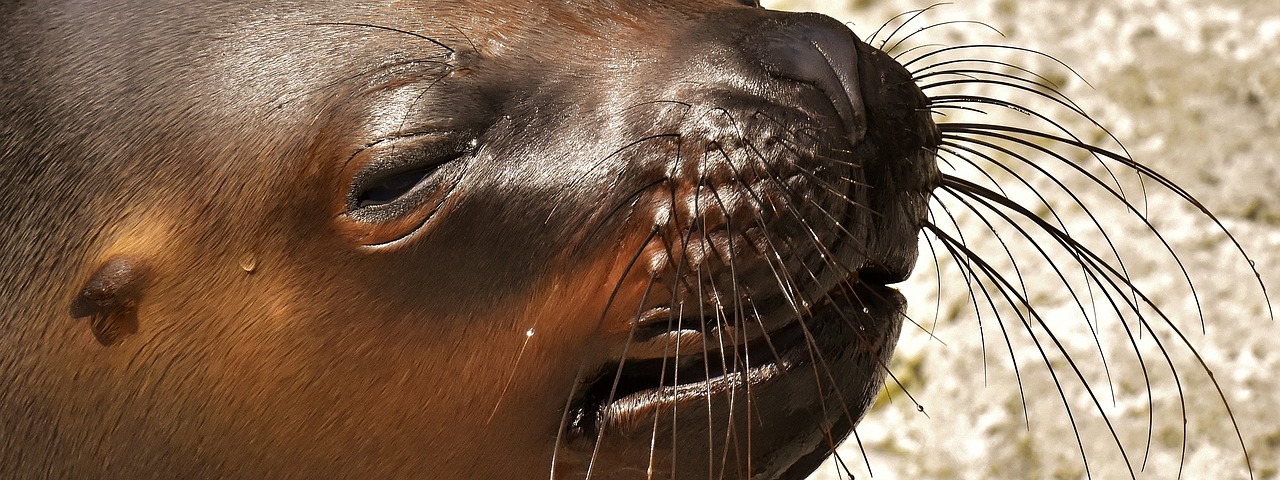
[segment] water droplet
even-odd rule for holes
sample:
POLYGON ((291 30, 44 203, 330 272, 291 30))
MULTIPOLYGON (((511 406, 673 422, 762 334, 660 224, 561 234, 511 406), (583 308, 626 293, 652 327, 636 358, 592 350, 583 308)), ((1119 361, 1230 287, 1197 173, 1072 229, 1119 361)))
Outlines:
POLYGON ((251 253, 248 253, 240 258, 239 263, 240 268, 247 273, 252 273, 256 271, 258 265, 256 256, 251 253))
POLYGON ((917 405, 917 411, 921 413, 925 413, 925 409, 923 405, 917 405))
POLYGON ((534 336, 535 333, 535 329, 533 328, 529 328, 526 332, 526 337, 530 337, 534 336))
POLYGON ((869 308, 863 306, 862 311, 865 314, 869 314, 870 312, 869 308))

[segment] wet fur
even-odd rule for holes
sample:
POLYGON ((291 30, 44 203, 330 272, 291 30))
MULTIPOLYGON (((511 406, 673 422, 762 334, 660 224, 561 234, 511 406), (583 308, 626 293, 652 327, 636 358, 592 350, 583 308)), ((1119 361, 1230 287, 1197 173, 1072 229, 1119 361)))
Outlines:
MULTIPOLYGON (((1021 284, 1019 268, 1053 268, 1080 303, 1080 314, 1086 318, 1118 316, 1127 319, 1119 326, 1134 343, 1145 334, 1171 349, 1196 350, 1175 319, 1168 318, 1128 279, 1124 264, 1105 233, 1101 249, 1076 240, 1080 232, 1067 229, 1048 200, 1028 206, 1010 199, 1004 189, 1018 189, 1029 175, 1054 180, 1061 170, 1040 170, 1046 162, 1075 169, 1081 153, 1108 168, 1100 173, 1081 168, 1075 172, 1088 176, 1141 222, 1149 215, 1141 202, 1142 192, 1122 188, 1114 177, 1126 171, 1143 179, 1142 188, 1169 189, 1203 211, 1206 221, 1222 224, 1192 197, 1155 171, 1128 158, 1120 147, 1097 147, 1077 133, 1054 130, 1053 115, 1087 115, 1057 93, 1050 81, 1025 70, 1011 76, 986 70, 996 64, 968 56, 971 46, 906 48, 917 35, 907 33, 915 13, 909 13, 867 41, 895 54, 908 68, 931 100, 929 107, 943 136, 939 153, 944 175, 932 196, 931 218, 924 226, 924 236, 937 264, 950 257, 959 277, 942 281, 962 283, 970 289, 973 309, 987 314, 985 328, 995 343, 1011 343, 1010 337, 1024 335, 1039 349, 1064 401, 1070 384, 1082 386, 1099 410, 1078 414, 1103 416, 1105 397, 1075 365, 1089 360, 1066 348, 1054 332, 1054 325, 1037 311, 1026 286, 1021 284), (1022 111, 1017 98, 1028 95, 1048 98, 1062 106, 1061 111, 1043 114, 1027 110, 1028 117, 1047 119, 1037 127, 947 122, 947 116, 956 111, 1009 108, 1022 111), (976 251, 967 239, 995 234, 1004 243, 1026 242, 1044 256, 1015 259, 1004 246, 992 251, 976 251), (946 92, 965 83, 1000 84, 1008 87, 1009 97, 987 98, 946 92), (978 231, 955 231, 959 223, 951 216, 968 210, 991 228, 978 231), (990 176, 966 177, 948 173, 948 169, 990 172, 990 176), (1050 362, 1060 357, 1069 363, 1065 369, 1050 362), (1024 165, 1006 168, 1005 161, 1024 165)), ((693 238, 711 236, 695 221, 666 239, 673 277, 660 287, 689 294, 700 300, 687 304, 690 309, 719 305, 698 319, 712 318, 725 324, 699 326, 706 331, 729 331, 734 321, 748 318, 755 305, 732 294, 723 302, 725 284, 686 271, 702 265, 687 258, 708 255, 693 238)), ((49 251, 83 251, 81 239, 55 249, 9 234, 0 246, 10 253, 0 268, 7 301, 34 310, 65 307, 65 299, 28 299, 28 292, 64 291, 84 283, 82 278, 32 278, 30 265, 57 262, 49 251)), ((19 232, 43 231, 36 225, 52 217, 66 222, 65 231, 82 229, 79 211, 122 207, 127 199, 116 199, 107 206, 95 205, 87 198, 71 198, 46 212, 5 209, 5 219, 19 232)), ((575 406, 582 392, 574 391, 566 399, 561 434, 602 440, 606 432, 585 427, 597 413, 575 406)), ((848 414, 844 420, 829 426, 828 442, 815 450, 798 471, 813 466, 848 433, 859 415, 848 414)), ((763 253, 782 263, 796 240, 765 239, 763 253)), ((1116 435, 1117 450, 1135 476, 1146 450, 1122 444, 1116 435)), ((5 186, 18 198, 58 189, 54 184, 20 185, 12 180, 5 186)), ((705 453, 723 468, 735 462, 735 445, 727 443, 705 453)), ((802 267, 815 280, 825 271, 848 271, 848 265, 821 263, 802 267)), ((803 291, 808 280, 778 274, 779 289, 803 291)), ((727 371, 750 366, 750 359, 731 358, 719 350, 721 367, 727 371)), ((584 362, 579 375, 585 384, 607 374, 584 362)), ((6 164, 0 172, 7 179, 37 176, 6 164)), ((832 298, 805 298, 789 306, 797 312, 832 298)), ((809 366, 820 383, 824 377, 824 359, 817 355, 809 366)), ((69 153, 35 150, 23 157, 75 157, 69 153)), ((928 319, 912 319, 905 328, 929 332, 928 319)), ((1156 368, 1174 365, 1167 353, 1162 358, 1142 360, 1156 368)), ((617 394, 618 380, 599 393, 605 403, 617 394)), ((832 409, 849 409, 851 401, 841 398, 828 399, 832 409)), ((65 162, 62 178, 75 178, 76 162, 65 162)), ((618 219, 629 219, 625 203, 609 213, 618 219)), ((896 380, 887 358, 879 358, 891 384, 896 380)), ((732 350, 736 336, 711 336, 732 350)), ((839 235, 847 226, 836 222, 825 235, 839 235)), ((9 123, 0 132, 7 134, 25 126, 9 123)), ((856 471, 855 460, 844 458, 846 472, 856 471)), ((642 305, 609 305, 605 307, 640 310, 642 305)), ((850 310, 861 307, 858 301, 843 298, 850 310)), ((545 462, 552 473, 558 466, 555 456, 545 462)), ((376 25, 334 25, 349 28, 384 28, 376 25)), ((774 214, 795 214, 794 203, 774 214)), ((399 32, 423 40, 440 43, 417 33, 399 32)), ((1158 248, 1167 247, 1153 226, 1158 248)), ((34 138, 48 132, 24 133, 21 138, 34 138)), ((1093 220, 1099 231, 1105 232, 1105 221, 1093 220)), ((1196 356, 1196 368, 1211 369, 1196 356)), ((1249 464, 1241 438, 1242 462, 1249 464)), ((118 181, 131 181, 125 169, 118 181)), ((9 319, 25 316, 23 311, 11 313, 9 319)), ((611 367, 622 373, 626 362, 611 367)), ((45 340, 26 338, 12 344, 45 340)), ((1085 440, 1077 438, 1083 456, 1085 440)), ((188 180, 198 184, 198 171, 188 180)), ((648 238, 670 232, 653 231, 648 238)), ((684 316, 672 315, 670 321, 680 321, 684 316)), ((590 478, 609 478, 598 472, 590 478)), ((1088 213, 1092 205, 1078 205, 1088 213)), ((1191 290, 1190 272, 1184 272, 1191 290)), ((569 440, 557 437, 557 446, 569 440)), ((791 132, 800 138, 807 132, 791 132)))

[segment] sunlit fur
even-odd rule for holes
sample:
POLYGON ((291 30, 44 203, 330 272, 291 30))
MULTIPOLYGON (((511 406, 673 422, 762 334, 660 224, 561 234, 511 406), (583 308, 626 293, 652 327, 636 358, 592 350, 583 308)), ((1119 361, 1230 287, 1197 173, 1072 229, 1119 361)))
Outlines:
MULTIPOLYGON (((526 269, 542 273, 538 268, 553 264, 566 269, 536 278, 545 283, 504 285, 528 297, 506 292, 499 300, 483 298, 487 291, 471 296, 494 302, 436 318, 425 307, 396 309, 425 297, 443 304, 452 300, 443 288, 423 293, 421 284, 405 285, 423 278, 382 278, 383 271, 399 267, 405 257, 362 255, 370 250, 342 249, 348 245, 322 235, 330 233, 327 221, 343 215, 341 199, 333 202, 338 214, 290 218, 293 211, 258 198, 287 197, 294 204, 327 203, 329 190, 307 188, 306 180, 329 187, 346 179, 337 173, 324 176, 320 166, 271 165, 267 169, 281 170, 272 176, 260 173, 252 162, 227 162, 238 175, 221 173, 233 179, 267 177, 271 181, 254 183, 252 190, 236 190, 236 182, 211 186, 204 183, 222 164, 213 161, 179 169, 169 166, 183 175, 169 173, 163 186, 191 204, 178 206, 174 212, 145 212, 143 226, 110 224, 111 230, 93 222, 109 222, 80 214, 92 209, 77 210, 65 205, 89 204, 99 185, 62 185, 77 196, 77 202, 50 202, 44 211, 20 210, 20 233, 46 232, 46 217, 69 223, 84 223, 83 229, 66 226, 56 232, 93 231, 105 238, 119 232, 125 240, 109 248, 94 244, 97 238, 57 238, 67 244, 49 248, 37 238, 0 237, 15 253, 6 256, 4 276, 38 271, 28 257, 50 264, 66 263, 54 254, 65 253, 84 265, 118 247, 134 254, 136 250, 157 266, 179 270, 165 279, 186 288, 148 297, 150 312, 177 312, 169 314, 178 320, 149 331, 148 318, 141 318, 140 336, 194 329, 202 343, 195 354, 184 355, 187 336, 158 337, 167 341, 155 343, 141 355, 124 359, 110 358, 129 367, 121 377, 143 385, 150 397, 131 397, 131 387, 85 379, 105 401, 115 401, 114 418, 88 418, 104 430, 84 429, 75 433, 88 437, 132 432, 118 427, 124 420, 136 420, 132 428, 150 426, 153 419, 182 419, 162 426, 175 432, 143 432, 164 440, 190 433, 187 444, 176 444, 196 451, 217 443, 220 453, 245 462, 245 466, 212 455, 210 467, 228 467, 228 472, 279 471, 297 466, 292 474, 325 473, 323 460, 349 461, 353 467, 392 474, 432 467, 430 455, 457 454, 429 450, 452 442, 481 442, 494 432, 516 432, 555 445, 531 445, 527 454, 551 449, 551 456, 534 459, 545 471, 512 472, 512 478, 736 478, 745 472, 770 471, 767 466, 753 465, 756 447, 764 440, 750 430, 761 402, 754 402, 753 386, 766 380, 798 379, 794 396, 822 395, 827 386, 836 392, 854 391, 856 399, 837 393, 819 399, 823 415, 817 424, 796 425, 794 429, 819 432, 817 445, 779 446, 774 450, 795 449, 800 458, 776 473, 786 480, 806 475, 851 433, 858 442, 854 427, 879 391, 882 379, 899 386, 889 358, 900 324, 872 322, 897 312, 901 301, 884 284, 900 281, 907 271, 899 263, 916 260, 916 243, 884 234, 864 241, 867 230, 875 231, 883 218, 906 219, 894 228, 920 230, 932 256, 922 260, 939 264, 949 257, 959 277, 937 281, 966 286, 973 308, 983 320, 976 326, 984 337, 1009 346, 1016 338, 1029 340, 1039 350, 1044 366, 1015 365, 1015 368, 1042 368, 1051 374, 1074 425, 1078 415, 1099 415, 1110 429, 1111 423, 1103 407, 1104 395, 1077 366, 1094 358, 1081 358, 1065 347, 1056 329, 1035 306, 1020 270, 1038 268, 1052 270, 1077 301, 1079 312, 1092 329, 1118 329, 1136 346, 1138 339, 1150 337, 1161 346, 1162 358, 1141 359, 1143 379, 1149 379, 1146 367, 1170 369, 1176 382, 1180 374, 1168 351, 1179 349, 1189 351, 1198 360, 1195 368, 1211 371, 1176 322, 1131 281, 1105 220, 1090 213, 1101 207, 1085 203, 1058 181, 1064 175, 1083 175, 1132 217, 1148 225, 1157 243, 1153 248, 1166 248, 1177 262, 1177 255, 1149 220, 1142 196, 1149 189, 1168 189, 1204 213, 1205 221, 1223 225, 1191 195, 1154 170, 1133 160, 1108 135, 1096 136, 1062 129, 1056 120, 1064 116, 1090 117, 1068 99, 1059 94, 1051 81, 1019 66, 980 58, 982 48, 1019 49, 994 45, 939 46, 924 42, 936 28, 985 28, 981 23, 914 26, 920 12, 909 12, 889 22, 866 41, 893 55, 908 69, 929 100, 918 112, 929 115, 937 123, 937 132, 909 128, 894 133, 923 145, 896 165, 927 160, 928 165, 910 165, 909 178, 884 175, 884 181, 903 181, 902 192, 863 180, 869 166, 847 160, 851 149, 864 145, 831 145, 832 135, 822 125, 796 125, 762 114, 744 116, 727 108, 664 97, 624 107, 627 115, 639 118, 647 114, 657 127, 708 124, 708 129, 722 134, 706 144, 693 145, 689 135, 658 130, 619 147, 599 162, 618 161, 627 155, 648 154, 646 148, 675 152, 672 171, 661 181, 635 187, 638 190, 622 204, 594 205, 595 198, 579 199, 602 210, 584 215, 580 224, 556 224, 567 231, 537 231, 569 246, 562 258, 537 258, 539 263, 526 269), (522 315, 545 321, 537 332, 539 340, 583 325, 563 313, 602 307, 594 330, 581 336, 599 341, 606 318, 622 317, 635 320, 622 352, 607 352, 621 359, 602 368, 596 351, 563 353, 558 344, 540 345, 544 369, 564 365, 547 359, 553 352, 576 361, 580 357, 573 380, 564 390, 564 398, 550 401, 563 406, 554 439, 535 428, 492 424, 500 407, 515 411, 517 392, 507 390, 513 379, 536 378, 524 373, 536 367, 523 357, 525 344, 520 344, 524 325, 510 320, 522 315), (645 457, 637 471, 606 471, 605 444, 617 433, 601 418, 639 416, 643 408, 617 403, 641 387, 652 390, 653 385, 627 385, 628 367, 645 369, 644 374, 658 373, 660 385, 673 387, 662 393, 649 394, 705 398, 705 422, 684 422, 672 407, 668 415, 654 414, 648 449, 621 453, 645 457), (406 359, 400 352, 424 353, 414 349, 439 348, 438 337, 444 326, 466 333, 478 311, 502 320, 479 326, 488 330, 466 337, 482 345, 468 352, 475 361, 481 354, 514 358, 500 374, 506 382, 494 389, 493 372, 480 367, 441 372, 440 369, 457 366, 416 364, 420 357, 406 359), (497 391, 496 405, 460 405, 462 409, 484 409, 466 419, 428 415, 419 402, 425 397, 453 388, 497 391), (1092 226, 1103 237, 1102 249, 1080 240, 1084 232, 1069 229, 1058 215, 1059 204, 1044 198, 1042 187, 1032 180, 1038 178, 1060 187, 1071 204, 1089 214, 1092 226), (1024 125, 949 122, 949 118, 958 112, 982 112, 994 108, 1024 113, 1030 122, 1024 125), (182 242, 183 235, 191 234, 189 218, 200 219, 206 229, 195 234, 224 230, 255 232, 269 239, 242 243, 208 234, 207 244, 182 242), (641 328, 647 323, 654 331, 690 333, 670 339, 669 348, 645 352, 646 361, 627 362, 651 332, 641 328), (308 432, 360 432, 372 424, 379 436, 359 439, 391 440, 381 444, 372 441, 353 447, 338 438, 305 437, 308 432), (725 407, 710 392, 677 387, 691 384, 679 376, 693 375, 695 380, 721 377, 717 388, 733 389, 725 407), (764 267, 755 277, 770 280, 766 294, 742 287, 738 266, 753 260, 764 267), (218 398, 227 415, 218 410, 193 415, 186 406, 214 403, 198 396, 201 392, 234 396, 246 392, 253 403, 218 398), (276 441, 312 442, 313 456, 262 455, 276 441), (362 465, 397 442, 398 452, 418 465, 362 465), (1078 384, 1098 409, 1094 412, 1071 411, 1066 389, 1078 384), (151 363, 171 366, 186 360, 197 365, 173 379, 149 377, 151 363), (837 368, 864 367, 869 372, 847 390, 836 388, 837 368), (703 190, 700 174, 713 170, 736 181, 727 190, 703 190), (788 178, 820 185, 825 193, 821 200, 791 193, 788 178), (850 192, 894 191, 887 208, 867 205, 850 192), (289 244, 295 234, 330 242, 327 246, 343 254, 326 257, 324 247, 311 249, 289 244), (595 262, 573 256, 582 251, 616 253, 622 264, 620 273, 610 269, 612 257, 595 262), (698 456, 706 471, 677 471, 674 456, 698 456), (588 297, 565 289, 600 287, 586 284, 597 279, 611 279, 602 289, 607 298, 588 297), (264 451, 229 434, 270 432, 264 451), (966 92, 966 85, 1001 86, 1005 93, 995 98, 966 92), (963 231, 956 217, 967 213, 979 218, 985 228, 963 231), (988 252, 971 246, 975 237, 996 237, 1000 247, 988 252), (1027 99, 1049 99, 1056 107, 1052 112, 1023 106, 1027 99), (641 201, 654 201, 661 207, 652 218, 637 214, 641 201), (581 465, 568 459, 570 451, 585 445, 590 455, 581 465), (222 420, 246 412, 253 414, 205 431, 204 421, 222 420), (371 423, 361 423, 364 408, 388 408, 371 423), (253 199, 245 205, 214 202, 221 194, 253 199), (1016 257, 1012 244, 1025 244, 1038 254, 1032 257, 1016 257), (678 190, 694 187, 692 206, 678 201, 678 190), (760 129, 770 129, 769 144, 753 143, 760 129), (333 397, 307 397, 315 383, 326 383, 320 391, 333 397), (829 330, 836 330, 847 343, 831 346, 829 330), (406 417, 449 432, 450 436, 405 421, 406 417), (790 177, 774 170, 782 159, 793 170, 790 177), (1010 191, 1031 192, 1031 204, 1021 202, 1010 191), (188 318, 215 320, 213 325, 184 324, 188 318), (1122 187, 1129 176, 1140 181, 1138 190, 1122 187), (790 352, 775 347, 776 342, 804 347, 790 352), (260 259, 252 255, 252 246, 269 252, 260 259), (408 367, 398 371, 383 363, 402 362, 408 367), (1102 167, 1100 171, 1081 165, 1080 158, 1102 167), (573 306, 554 304, 564 298, 578 300, 573 306), (247 372, 265 373, 260 379, 238 376, 247 372), (744 219, 729 214, 731 211, 751 211, 744 219), (459 441, 459 432, 482 432, 459 441), (751 206, 736 210, 725 205, 734 202, 751 206), (308 283, 314 270, 325 278, 308 283), (757 189, 767 186, 775 195, 763 195, 757 189), (208 272, 207 277, 184 275, 190 272, 208 272), (219 312, 206 305, 230 305, 219 312), (1102 319, 1122 319, 1112 325, 1104 325, 1102 319), (658 448, 658 443, 670 444, 670 453, 658 448), (257 319, 244 325, 228 320, 257 319), (679 447, 706 444, 705 450, 679 447), (1055 366, 1054 360, 1063 359, 1068 367, 1055 366), (275 411, 282 399, 292 402, 275 411), (691 165, 692 174, 676 168, 691 165), (360 295, 384 296, 372 301, 360 295), (850 264, 848 257, 867 263, 850 264), (558 331, 551 323, 567 324, 558 331), (689 362, 676 366, 675 357, 689 362), (265 227, 253 221, 266 218, 265 227), (702 354, 688 356, 687 348, 702 354), (832 366, 839 356, 843 366, 832 366), (724 436, 712 435, 723 427, 724 436), (756 335, 762 342, 747 342, 756 335), (941 173, 933 169, 934 158, 941 173)), ((350 91, 363 91, 370 78, 399 70, 416 72, 416 81, 432 79, 421 83, 421 88, 398 91, 423 99, 436 82, 452 69, 451 59, 475 60, 475 44, 468 45, 467 32, 417 32, 381 24, 395 18, 381 18, 365 23, 342 21, 289 23, 307 34, 320 33, 342 37, 324 48, 368 53, 357 48, 385 41, 385 37, 413 46, 425 56, 393 59, 377 68, 319 82, 298 74, 300 84, 310 81, 341 92, 328 99, 337 105, 365 106, 350 91), (452 43, 436 38, 464 38, 452 43)), ((65 358, 91 359, 82 363, 27 368, 25 357, 4 357, 11 362, 3 373, 23 380, 34 395, 46 392, 37 388, 53 382, 59 389, 50 388, 66 405, 52 402, 50 417, 79 412, 67 398, 69 385, 49 381, 42 374, 73 372, 70 376, 88 377, 82 373, 121 374, 111 369, 111 362, 94 356, 128 355, 129 350, 83 349, 66 323, 51 327, 18 323, 28 317, 45 319, 50 311, 66 322, 66 299, 48 297, 20 305, 5 325, 22 333, 3 339, 33 351, 43 348, 73 352, 65 358)), ((306 116, 295 124, 279 120, 279 131, 261 132, 256 123, 238 122, 234 134, 205 131, 203 124, 181 125, 210 139, 203 143, 226 149, 197 152, 181 161, 206 158, 302 158, 323 164, 324 155, 307 150, 342 149, 345 146, 311 145, 311 138, 295 139, 297 145, 273 143, 270 134, 298 126, 320 129, 306 116), (269 146, 253 150, 258 141, 269 146)), ((56 435, 44 425, 35 425, 26 418, 8 417, 29 436, 0 439, 0 447, 12 442, 26 451, 49 455, 35 460, 44 463, 24 471, 73 471, 75 468, 94 468, 92 454, 139 454, 152 464, 140 464, 203 473, 202 457, 191 462, 159 455, 126 441, 118 445, 73 445, 90 453, 74 452, 74 459, 59 458, 38 448, 73 441, 56 435)), ((426 212, 407 226, 352 222, 368 228, 365 231, 340 231, 368 242, 360 247, 385 247, 394 254, 397 242, 409 238, 404 249, 420 255, 414 261, 455 261, 448 253, 414 251, 411 237, 433 212, 426 212)), ((65 269, 52 278, 4 278, 6 285, 36 285, 31 292, 77 291, 75 270, 65 269)), ((295 109, 310 113, 294 103, 305 103, 306 96, 273 96, 287 89, 262 88, 270 102, 235 98, 260 109, 265 103, 280 111, 272 114, 291 120, 295 109)), ((138 175, 119 175, 131 188, 124 195, 165 197, 170 191, 146 183, 156 166, 126 165, 137 169, 138 175)), ((263 68, 262 78, 244 74, 230 87, 252 90, 267 83, 277 60, 270 55, 244 57, 264 62, 259 66, 238 62, 248 73, 263 68)), ((244 44, 256 48, 296 40, 309 52, 315 47, 308 37, 293 37, 293 31, 276 38, 250 35, 244 44)), ((1135 477, 1152 435, 1140 455, 1111 429, 1119 452, 1135 477)), ((335 130, 358 130, 364 118, 351 113, 354 120, 322 108, 326 120, 340 120, 324 125, 335 130)), ((488 458, 455 459, 455 472, 493 468, 488 458)), ((406 125, 415 109, 433 105, 411 102, 406 110, 387 114, 403 120, 389 129, 397 131, 406 125)), ((141 142, 151 132, 131 132, 130 140, 169 155, 165 141, 141 142)), ((247 115, 241 104, 226 104, 208 118, 237 118, 236 114, 247 115)), ((106 206, 92 212, 113 220, 114 206, 131 205, 126 197, 108 199, 106 206)), ((1 392, 6 406, 30 407, 32 396, 1 392)), ((643 4, 619 1, 619 8, 635 9, 618 15, 617 23, 643 14, 643 4)), ((498 282, 483 281, 506 272, 472 272, 468 280, 482 288, 498 282)), ((841 468, 851 479, 859 469, 855 459, 840 458, 841 468)), ((928 319, 907 319, 905 328, 929 332, 928 319)), ((93 172, 86 164, 60 159, 76 168, 58 173, 84 181, 75 175, 81 168, 93 172)), ((114 139, 95 139, 94 151, 115 150, 114 139)), ((481 257, 477 265, 502 268, 501 261, 481 257)), ((39 143, 43 135, 28 135, 22 139, 32 145, 53 148, 39 143)), ((452 287, 452 279, 433 278, 429 285, 452 287)), ((13 171, 39 171, 39 165, 19 164, 13 171)), ((110 119, 121 125, 138 126, 127 119, 95 118, 104 123, 110 119)), ((1082 462, 1088 466, 1084 442, 1077 436, 1082 462)), ((590 30, 595 24, 585 21, 568 29, 590 30)), ((1238 427, 1242 460, 1251 469, 1238 427)), ((700 8, 723 8, 730 2, 700 4, 700 8)), ((1190 292, 1196 292, 1189 272, 1182 268, 1190 292)), ((520 57, 520 65, 534 65, 541 59, 520 57)), ((99 133, 97 125, 79 124, 78 128, 99 133)), ((524 198, 493 202, 514 204, 517 210, 524 198)), ((559 396, 558 386, 536 385, 559 396)), ((557 251, 544 245, 535 245, 534 252, 557 251)), ((359 55, 340 56, 355 65, 359 55)), ((572 12, 574 18, 592 18, 588 13, 572 12)), ((488 25, 471 17, 478 31, 488 25)), ((589 64, 590 58, 563 59, 589 64)), ((523 21, 520 15, 508 11, 504 15, 523 21)), ((447 225, 462 231, 472 225, 447 225)), ((73 399, 88 404, 97 397, 73 399)), ((445 352, 432 360, 451 359, 445 352)), ((537 219, 518 218, 536 226, 537 219)), ((527 338, 535 338, 535 329, 529 328, 527 338)), ((1219 387, 1221 403, 1230 408, 1219 387)), ((108 110, 121 116, 128 109, 108 110)), ((107 99, 128 104, 125 97, 107 99)), ((477 450, 489 449, 488 445, 472 445, 477 450)), ((489 452, 500 461, 503 452, 489 452)), ((1025 51, 1030 58, 1044 54, 1025 51)), ((517 126, 511 137, 521 136, 517 126)), ((71 424, 87 417, 73 417, 71 424)))

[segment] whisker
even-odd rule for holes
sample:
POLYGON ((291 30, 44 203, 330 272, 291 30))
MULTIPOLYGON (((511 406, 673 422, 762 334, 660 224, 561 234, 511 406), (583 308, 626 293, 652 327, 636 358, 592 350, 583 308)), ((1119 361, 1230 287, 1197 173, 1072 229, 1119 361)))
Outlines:
MULTIPOLYGON (((1079 254, 1075 258, 1101 274, 1095 278, 1103 279, 1115 291, 1123 290, 1116 282, 1132 286, 1121 273, 1091 251, 1051 225, 1017 205, 978 186, 959 179, 949 179, 947 187, 963 190, 972 198, 1004 207, 1035 223, 1037 227, 1053 236, 1056 241, 1073 249, 1079 254)), ((1199 352, 1185 335, 1159 307, 1143 293, 1134 289, 1138 299, 1159 317, 1163 325, 1173 332, 1181 345, 1185 346, 1188 352, 1194 356, 1201 370, 1206 372, 1228 414, 1244 457, 1248 471, 1252 472, 1252 464, 1237 421, 1221 385, 1212 374, 1211 370, 1199 352)), ((1125 295, 1119 295, 1130 311, 1135 312, 1138 323, 1146 330, 1152 333, 1152 339, 1166 360, 1178 389, 1183 421, 1182 449, 1184 460, 1186 449, 1186 408, 1180 375, 1164 343, 1140 311, 1138 303, 1134 303, 1125 295)), ((1128 331, 1127 323, 1121 322, 1121 326, 1128 331)), ((1180 471, 1184 464, 1179 463, 1180 471)))
MULTIPOLYGON (((555 472, 558 461, 559 451, 564 441, 563 437, 568 425, 569 415, 572 410, 572 405, 578 390, 580 381, 586 374, 588 356, 584 353, 574 377, 574 381, 568 393, 559 427, 555 439, 551 461, 550 478, 555 479, 555 472)), ((589 337, 594 338, 598 337, 601 328, 624 282, 620 281, 613 288, 604 308, 589 337)), ((625 278, 637 264, 644 250, 642 246, 632 257, 622 274, 620 278, 625 278)), ((659 233, 657 228, 651 230, 645 241, 640 244, 645 246, 659 233)), ((599 444, 598 442, 592 455, 591 464, 594 465, 595 458, 598 453, 599 444)), ((590 477, 591 465, 589 464, 586 477, 590 477)), ((612 386, 616 392, 617 383, 612 386)))
POLYGON ((880 43, 879 49, 885 51, 885 45, 896 36, 901 29, 926 12, 941 6, 949 4, 949 2, 940 2, 920 9, 904 12, 895 16, 888 20, 867 39, 868 44, 873 43, 876 38, 883 29, 892 23, 903 18, 907 18, 902 23, 888 34, 880 43))
MULTIPOLYGON (((1036 347, 1052 378, 1067 415, 1073 426, 1077 425, 1072 408, 1056 371, 1052 365, 1042 342, 1034 332, 1028 316, 1043 328, 1046 334, 1070 367, 1088 393, 1109 429, 1132 479, 1137 477, 1129 462, 1128 456, 1110 419, 1104 412, 1087 380, 1058 338, 1047 326, 1031 304, 1029 300, 1017 293, 1011 284, 993 267, 971 250, 957 243, 946 233, 936 229, 931 229, 932 233, 957 251, 952 254, 966 256, 982 275, 994 282, 998 293, 1011 305, 1017 305, 1022 307, 1014 310, 1029 337, 1036 347)), ((1087 477, 1093 478, 1078 426, 1073 430, 1087 477)), ((1006 331, 1005 337, 1007 342, 1009 337, 1006 331)), ((1025 416, 1025 392, 1024 394, 1024 414, 1025 416)), ((998 322, 1001 326, 1003 331, 1003 322, 998 322)))

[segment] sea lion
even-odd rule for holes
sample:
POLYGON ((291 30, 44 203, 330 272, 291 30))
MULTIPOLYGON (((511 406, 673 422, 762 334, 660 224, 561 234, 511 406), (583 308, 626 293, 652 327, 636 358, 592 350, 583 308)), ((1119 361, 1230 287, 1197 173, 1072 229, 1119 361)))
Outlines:
POLYGON ((0 6, 0 183, 8 229, 0 237, 0 280, 7 306, 0 321, 1 478, 804 478, 851 431, 879 390, 902 323, 903 297, 888 286, 907 277, 916 261, 918 232, 938 230, 926 214, 935 187, 999 203, 989 190, 940 173, 936 157, 948 131, 933 122, 946 101, 928 98, 901 64, 826 16, 765 11, 750 1, 402 1, 389 4, 349 0, 302 6, 285 2, 39 1, 0 6))
POLYGON ((888 286, 910 272, 929 193, 939 180, 934 150, 939 139, 924 98, 904 68, 827 16, 773 12, 736 1, 591 2, 339 1, 304 7, 283 2, 48 1, 8 2, 1 17, 0 88, 5 216, 1 267, 6 307, 0 329, 3 478, 94 478, 801 478, 847 434, 878 391, 901 323, 902 298, 888 286))

